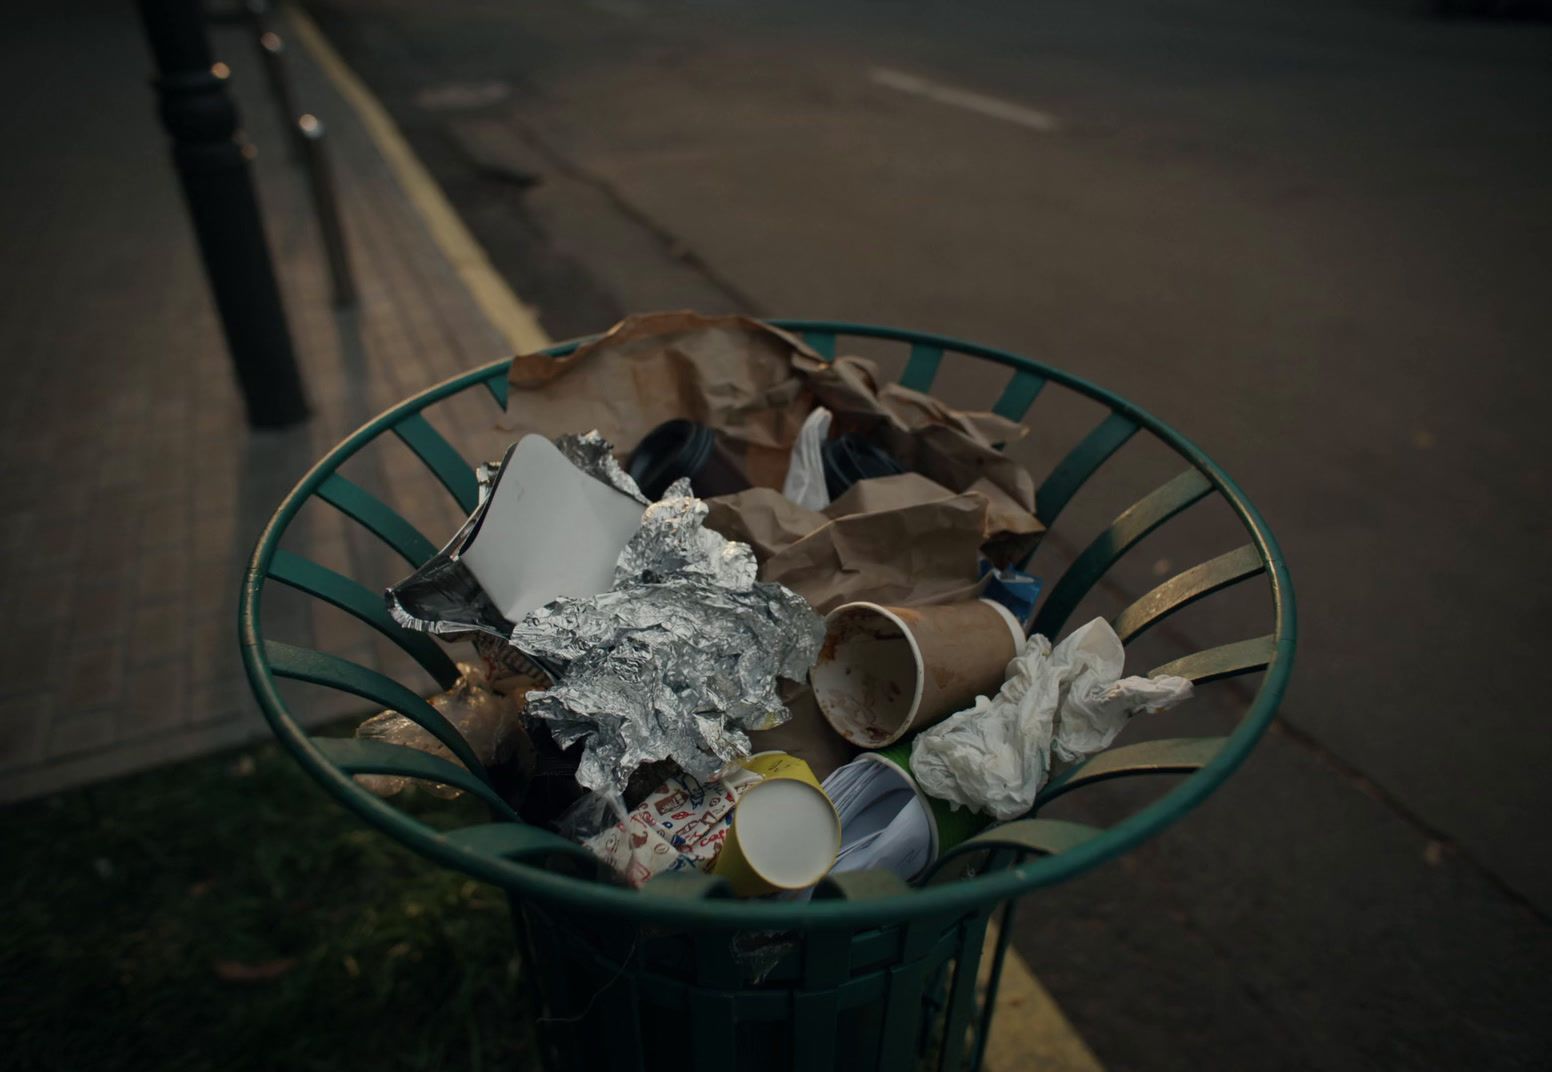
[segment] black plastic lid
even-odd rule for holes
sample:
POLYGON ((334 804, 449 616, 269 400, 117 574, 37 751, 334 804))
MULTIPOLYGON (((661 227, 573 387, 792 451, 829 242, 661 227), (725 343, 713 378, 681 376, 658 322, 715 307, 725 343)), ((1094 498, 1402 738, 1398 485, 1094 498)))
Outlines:
POLYGON ((674 481, 684 476, 694 477, 705 465, 713 451, 715 436, 708 426, 686 419, 675 419, 658 426, 639 443, 628 459, 626 470, 649 500, 656 501, 674 481))
POLYGON ((833 502, 859 480, 899 474, 906 471, 895 458, 873 442, 855 434, 848 434, 825 442, 820 446, 827 489, 833 502))

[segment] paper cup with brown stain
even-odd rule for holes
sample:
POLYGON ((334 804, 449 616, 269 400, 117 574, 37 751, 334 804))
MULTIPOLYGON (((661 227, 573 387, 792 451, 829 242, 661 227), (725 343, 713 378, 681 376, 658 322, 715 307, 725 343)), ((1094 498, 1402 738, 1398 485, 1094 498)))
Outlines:
POLYGON ((737 805, 724 847, 717 858, 712 872, 726 879, 737 896, 754 896, 805 889, 817 883, 833 866, 841 841, 840 821, 834 807, 807 763, 785 753, 764 751, 741 762, 744 767, 763 776, 763 780, 746 791, 737 805))
POLYGON ((818 707, 832 726, 845 739, 864 748, 879 749, 926 728, 971 705, 979 694, 993 695, 1003 684, 1008 663, 1022 650, 1024 635, 1021 625, 1004 606, 982 599, 908 608, 861 602, 842 605, 826 616, 827 637, 810 677, 818 707))

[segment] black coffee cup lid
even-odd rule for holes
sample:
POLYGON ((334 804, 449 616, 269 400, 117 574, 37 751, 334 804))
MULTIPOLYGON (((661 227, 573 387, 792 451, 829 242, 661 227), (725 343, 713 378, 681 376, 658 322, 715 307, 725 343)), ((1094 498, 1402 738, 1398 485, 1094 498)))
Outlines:
POLYGON ((673 482, 683 476, 693 477, 705 466, 713 451, 715 436, 708 426, 686 419, 676 419, 663 423, 651 431, 637 446, 628 459, 626 470, 649 500, 657 501, 673 482))
POLYGON ((895 458, 876 444, 858 435, 850 433, 822 443, 821 453, 827 489, 832 500, 836 499, 859 480, 899 474, 906 471, 895 458))

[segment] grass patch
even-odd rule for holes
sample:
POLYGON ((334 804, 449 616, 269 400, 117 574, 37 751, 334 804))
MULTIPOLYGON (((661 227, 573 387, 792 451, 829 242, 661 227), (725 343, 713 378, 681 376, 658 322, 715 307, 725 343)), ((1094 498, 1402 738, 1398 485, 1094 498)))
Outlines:
MULTIPOLYGON (((488 886, 435 866, 365 827, 331 800, 275 745, 265 745, 58 795, 0 812, 0 845, 8 918, 0 942, 0 1028, 6 1069, 217 1069, 372 1070, 527 1068, 536 1064, 505 896, 488 886)), ((475 806, 421 795, 406 809, 441 827, 479 821, 475 806)))

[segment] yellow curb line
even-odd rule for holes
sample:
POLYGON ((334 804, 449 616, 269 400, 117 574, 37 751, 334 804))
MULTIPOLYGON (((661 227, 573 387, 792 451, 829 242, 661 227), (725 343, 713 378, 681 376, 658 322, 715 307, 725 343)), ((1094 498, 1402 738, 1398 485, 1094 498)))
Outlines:
MULTIPOLYGON (((1028 1069, 1039 1069, 1043 1072, 1103 1072, 1103 1066, 1069 1022, 1050 994, 1035 978, 1016 950, 1010 948, 1004 961, 990 1036, 984 1056, 983 1072, 1021 1072, 1028 1069)), ((983 987, 988 979, 999 932, 994 921, 987 931, 977 984, 983 987)))
MULTIPOLYGON (((345 63, 306 12, 294 5, 288 8, 296 35, 356 114, 444 255, 448 258, 481 310, 517 354, 535 351, 551 344, 532 309, 519 299, 496 270, 376 97, 345 63)), ((1050 1072, 1103 1072, 1103 1067, 1014 949, 1006 955, 984 1066, 986 1072, 1009 1072, 1034 1067, 1050 1072)), ((997 936, 995 925, 989 928, 981 966, 981 983, 987 979, 997 936)))
POLYGON ((414 153, 384 107, 332 47, 309 15, 295 4, 288 8, 295 34, 354 111, 410 201, 422 216, 432 237, 464 283, 478 306, 516 354, 530 352, 552 344, 531 308, 519 300, 490 263, 488 256, 460 219, 438 185, 414 153))

